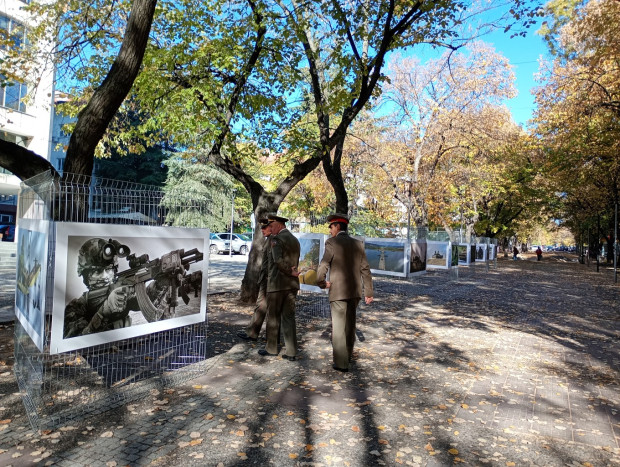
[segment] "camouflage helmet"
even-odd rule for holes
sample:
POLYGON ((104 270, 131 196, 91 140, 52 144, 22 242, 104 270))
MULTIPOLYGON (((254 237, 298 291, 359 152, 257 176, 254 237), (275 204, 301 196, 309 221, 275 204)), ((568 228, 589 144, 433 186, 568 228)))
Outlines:
POLYGON ((85 242, 80 249, 78 255, 78 263, 77 270, 78 276, 82 276, 85 280, 92 270, 103 269, 111 265, 115 268, 118 266, 118 257, 125 257, 130 253, 130 249, 126 246, 115 240, 109 239, 107 241, 101 238, 92 238, 85 242))

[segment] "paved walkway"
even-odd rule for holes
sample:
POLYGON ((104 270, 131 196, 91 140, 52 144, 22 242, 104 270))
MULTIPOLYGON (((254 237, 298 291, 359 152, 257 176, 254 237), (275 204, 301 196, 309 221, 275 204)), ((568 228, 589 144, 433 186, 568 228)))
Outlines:
POLYGON ((152 391, 148 397, 68 426, 41 433, 31 431, 8 360, 0 366, 0 465, 246 465, 410 465, 433 466, 458 464, 504 466, 620 466, 620 286, 613 284, 613 274, 551 256, 542 261, 499 261, 499 269, 484 273, 484 267, 461 268, 457 282, 444 272, 429 273, 410 282, 388 279, 376 281, 376 302, 361 309, 354 365, 347 375, 332 371, 328 321, 301 317, 298 324, 302 358, 295 362, 256 355, 260 344, 238 342, 233 333, 250 318, 251 307, 236 304, 234 293, 213 296, 209 319, 225 352, 210 359, 206 373, 182 386, 152 391))

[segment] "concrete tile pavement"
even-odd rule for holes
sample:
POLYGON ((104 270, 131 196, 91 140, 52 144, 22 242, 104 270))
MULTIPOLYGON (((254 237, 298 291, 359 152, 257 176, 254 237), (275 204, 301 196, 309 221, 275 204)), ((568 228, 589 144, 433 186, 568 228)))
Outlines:
POLYGON ((206 374, 182 386, 151 391, 149 397, 48 433, 31 432, 9 370, 0 366, 0 464, 9 465, 47 464, 52 465, 435 465, 620 465, 618 438, 620 427, 620 334, 618 290, 607 278, 578 264, 544 262, 506 262, 490 273, 461 271, 459 282, 448 281, 443 273, 426 274, 410 284, 391 279, 377 281, 377 301, 360 313, 359 328, 363 341, 356 344, 356 357, 351 373, 343 374, 332 371, 328 323, 324 320, 300 319, 301 360, 295 362, 257 356, 261 344, 239 342, 233 337, 239 323, 248 318, 252 308, 234 305, 234 295, 222 296, 221 305, 212 308, 210 319, 234 322, 217 337, 230 341, 229 351, 213 358, 206 374))

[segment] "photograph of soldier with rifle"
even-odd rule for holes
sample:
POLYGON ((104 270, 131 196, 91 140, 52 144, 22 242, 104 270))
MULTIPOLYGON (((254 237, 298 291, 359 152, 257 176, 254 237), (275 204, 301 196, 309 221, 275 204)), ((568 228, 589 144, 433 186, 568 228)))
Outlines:
POLYGON ((95 345, 203 321, 206 315, 206 262, 203 253, 208 246, 208 231, 201 229, 184 229, 168 227, 62 223, 57 225, 57 240, 54 308, 52 320, 52 345, 58 346, 61 338, 61 351, 95 345), (59 280, 66 277, 64 293, 59 290, 59 280))

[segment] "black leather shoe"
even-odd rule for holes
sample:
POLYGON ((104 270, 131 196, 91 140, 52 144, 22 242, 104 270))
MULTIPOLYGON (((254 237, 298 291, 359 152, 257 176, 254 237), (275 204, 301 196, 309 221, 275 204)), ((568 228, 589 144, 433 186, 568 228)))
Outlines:
POLYGON ((259 351, 258 349, 258 354, 262 356, 277 356, 277 354, 273 354, 268 352, 264 349, 260 349, 259 351))
POLYGON ((333 364, 332 368, 337 371, 342 372, 347 372, 350 370, 346 369, 337 367, 334 365, 333 364))
POLYGON ((294 356, 289 356, 284 354, 283 353, 282 358, 292 362, 296 360, 296 357, 294 356))
POLYGON ((245 331, 238 331, 236 335, 240 338, 244 339, 245 340, 256 341, 259 339, 250 337, 245 331))

